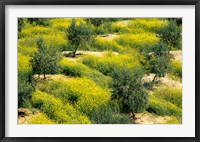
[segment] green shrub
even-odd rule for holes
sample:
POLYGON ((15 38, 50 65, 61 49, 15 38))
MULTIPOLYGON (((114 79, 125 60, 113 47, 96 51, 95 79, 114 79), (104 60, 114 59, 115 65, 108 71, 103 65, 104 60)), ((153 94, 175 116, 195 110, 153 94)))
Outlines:
POLYGON ((54 96, 37 90, 33 95, 32 102, 34 107, 35 107, 41 110, 51 119, 55 120, 56 123, 62 124, 84 124, 91 123, 89 119, 83 114, 76 110, 73 106, 66 102, 64 103, 59 99, 54 97, 54 96))
POLYGON ((123 114, 121 114, 119 109, 117 105, 116 105, 108 104, 110 105, 102 106, 95 110, 91 113, 89 115, 90 118, 94 124, 131 124, 131 120, 130 119, 127 115, 123 114))
POLYGON ((48 18, 27 18, 27 21, 31 24, 36 25, 49 26, 50 24, 50 19, 48 18))
POLYGON ((34 83, 31 79, 27 78, 24 78, 18 77, 18 107, 32 108, 31 107, 31 105, 30 100, 32 96, 32 92, 33 92, 35 88, 35 84, 34 83))
POLYGON ((22 31, 21 30, 24 28, 25 23, 24 18, 18 18, 18 33, 22 31))
POLYGON ((150 112, 152 112, 156 114, 166 116, 164 115, 176 116, 180 116, 178 117, 182 116, 182 109, 180 108, 168 101, 157 98, 153 96, 150 96, 149 102, 149 106, 147 110, 150 112))
POLYGON ((32 68, 30 62, 30 57, 24 55, 20 53, 18 53, 18 106, 21 107, 25 107, 30 108, 31 106, 30 102, 31 96, 31 94, 34 90, 34 81, 32 77, 32 68))
POLYGON ((182 88, 166 87, 161 87, 157 89, 153 92, 153 95, 157 98, 165 100, 170 102, 181 108, 182 106, 182 88))

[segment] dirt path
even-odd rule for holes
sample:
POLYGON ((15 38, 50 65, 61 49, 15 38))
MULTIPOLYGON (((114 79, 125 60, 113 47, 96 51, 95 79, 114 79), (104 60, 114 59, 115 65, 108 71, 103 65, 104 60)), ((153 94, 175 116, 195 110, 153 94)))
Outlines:
MULTIPOLYGON (((160 85, 163 85, 171 87, 180 87, 181 89, 182 85, 182 82, 178 81, 179 80, 174 80, 170 78, 167 76, 163 77, 160 77, 158 80, 160 81, 160 85)), ((145 75, 143 78, 144 81, 147 82, 152 81, 154 77, 154 74, 148 74, 150 75, 145 75)))
POLYGON ((30 109, 32 110, 25 108, 19 108, 18 111, 18 124, 29 124, 29 123, 33 117, 37 117, 37 115, 41 114, 39 110, 35 109, 30 109))
POLYGON ((105 34, 104 35, 100 35, 96 36, 99 37, 104 38, 108 40, 112 40, 118 36, 118 34, 105 34))
MULTIPOLYGON (((100 57, 104 56, 107 52, 93 51, 78 51, 75 53, 79 55, 74 58, 70 57, 66 57, 68 60, 73 61, 79 61, 77 60, 81 59, 81 57, 83 57, 85 55, 94 55, 100 57)), ((69 53, 69 52, 73 52, 71 51, 64 51, 63 50, 62 55, 65 55, 69 53)), ((114 52, 112 52, 113 54, 117 55, 120 53, 114 52)))
POLYGON ((146 113, 139 113, 137 114, 136 115, 136 121, 134 121, 138 124, 163 124, 167 122, 167 121, 171 119, 169 116, 158 116, 154 114, 146 113))
POLYGON ((182 50, 179 50, 175 51, 170 51, 170 53, 173 57, 174 59, 179 61, 182 62, 182 50))
POLYGON ((128 26, 128 24, 130 20, 125 20, 117 22, 117 24, 125 26, 128 26))

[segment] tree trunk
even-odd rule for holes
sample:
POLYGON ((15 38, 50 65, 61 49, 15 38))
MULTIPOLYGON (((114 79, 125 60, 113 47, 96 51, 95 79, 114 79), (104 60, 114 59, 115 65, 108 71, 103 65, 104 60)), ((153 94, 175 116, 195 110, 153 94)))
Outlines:
POLYGON ((44 68, 44 81, 46 78, 46 74, 45 76, 46 73, 44 68))
POLYGON ((132 113, 132 115, 133 121, 135 119, 135 115, 133 111, 132 113))
POLYGON ((155 82, 157 75, 155 75, 152 81, 153 82, 155 82))
POLYGON ((76 55, 76 52, 78 48, 76 45, 74 52, 73 53, 73 57, 77 56, 76 55))

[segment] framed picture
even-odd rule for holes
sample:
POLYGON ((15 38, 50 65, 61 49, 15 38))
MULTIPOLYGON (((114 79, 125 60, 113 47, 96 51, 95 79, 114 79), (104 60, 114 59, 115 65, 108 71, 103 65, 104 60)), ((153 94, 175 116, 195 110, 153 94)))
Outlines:
POLYGON ((0 50, 1 58, 1 98, 0 137, 1 141, 67 141, 71 142, 82 141, 140 141, 199 141, 199 81, 199 63, 200 5, 199 0, 170 0, 166 1, 150 0, 103 1, 79 0, 42 1, 24 0, 6 0, 1 2, 1 14, 0 20, 1 46, 0 50))

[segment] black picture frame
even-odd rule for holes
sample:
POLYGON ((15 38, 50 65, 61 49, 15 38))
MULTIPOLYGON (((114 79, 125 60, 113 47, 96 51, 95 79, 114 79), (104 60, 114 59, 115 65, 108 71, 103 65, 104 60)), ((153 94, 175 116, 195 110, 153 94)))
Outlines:
POLYGON ((0 14, 1 12, 0 21, 0 84, 1 82, 0 89, 0 110, 1 114, 0 119, 0 140, 3 142, 35 142, 33 141, 42 142, 57 142, 61 141, 74 142, 80 142, 84 141, 91 142, 95 141, 100 142, 109 142, 113 141, 118 142, 138 142, 147 141, 152 142, 157 141, 161 141, 191 142, 199 142, 200 140, 199 138, 200 134, 199 128, 200 122, 199 124, 200 119, 199 115, 200 105, 200 99, 199 95, 200 91, 199 83, 200 77, 199 78, 200 66, 198 65, 200 62, 200 49, 199 51, 200 45, 200 0, 122 0, 82 0, 0 0, 0 14), (5 137, 5 121, 6 123, 5 116, 5 76, 5 37, 5 9, 6 5, 195 5, 195 137, 137 137, 81 137, 53 137, 55 138, 49 137, 5 137))

